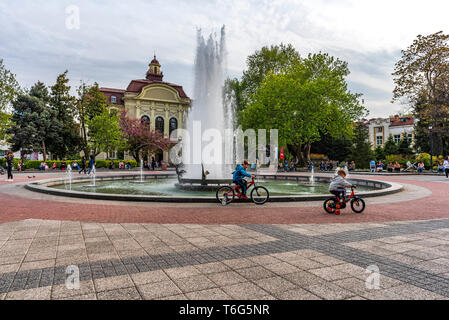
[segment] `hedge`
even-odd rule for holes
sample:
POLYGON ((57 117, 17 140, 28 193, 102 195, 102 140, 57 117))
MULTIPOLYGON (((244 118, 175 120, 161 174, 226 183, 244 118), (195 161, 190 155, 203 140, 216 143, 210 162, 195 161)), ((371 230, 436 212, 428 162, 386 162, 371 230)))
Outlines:
MULTIPOLYGON (((96 168, 108 168, 111 161, 115 162, 113 167, 118 168, 121 160, 96 160, 96 168)), ((42 161, 40 160, 24 160, 24 169, 38 169, 42 161)), ((50 170, 53 165, 53 163, 57 163, 57 168, 60 168, 62 161, 58 160, 48 160, 46 162, 50 170)), ((131 167, 137 167, 137 163, 135 160, 124 160, 122 161, 126 164, 127 161, 131 164, 131 167)), ((0 165, 5 168, 6 165, 6 159, 0 159, 0 165)), ((17 169, 18 165, 20 159, 14 159, 14 168, 17 169)), ((71 164, 76 160, 65 160, 67 165, 71 164)), ((79 166, 81 166, 81 161, 77 160, 79 166)))

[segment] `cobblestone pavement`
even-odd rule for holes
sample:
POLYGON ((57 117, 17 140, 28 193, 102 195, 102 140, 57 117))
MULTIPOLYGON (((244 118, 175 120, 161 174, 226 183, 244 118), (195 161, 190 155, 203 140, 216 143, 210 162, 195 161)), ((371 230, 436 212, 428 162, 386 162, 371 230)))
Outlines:
POLYGON ((0 299, 447 299, 449 295, 449 219, 401 222, 337 224, 250 225, 132 224, 92 223, 28 219, 23 221, 0 224, 0 299), (80 288, 71 290, 66 287, 66 268, 74 264, 79 268, 80 288), (376 265, 380 272, 380 288, 370 290, 365 283, 370 273, 365 268, 376 265))

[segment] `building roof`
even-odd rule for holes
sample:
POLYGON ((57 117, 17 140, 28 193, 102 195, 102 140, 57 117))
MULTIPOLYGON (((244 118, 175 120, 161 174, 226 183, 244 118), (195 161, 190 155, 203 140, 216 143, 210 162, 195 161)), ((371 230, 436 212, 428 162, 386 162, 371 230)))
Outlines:
POLYGON ((373 118, 365 122, 367 126, 371 123, 378 121, 381 122, 388 122, 389 120, 389 125, 390 127, 399 126, 407 126, 414 125, 416 119, 412 116, 403 116, 395 115, 395 116, 387 118, 373 118))
POLYGON ((138 79, 140 80, 132 80, 128 86, 126 90, 126 92, 133 92, 140 93, 142 90, 142 88, 148 85, 153 84, 164 84, 169 86, 177 90, 181 98, 189 98, 186 94, 181 86, 174 84, 166 82, 154 80, 142 79, 138 79))

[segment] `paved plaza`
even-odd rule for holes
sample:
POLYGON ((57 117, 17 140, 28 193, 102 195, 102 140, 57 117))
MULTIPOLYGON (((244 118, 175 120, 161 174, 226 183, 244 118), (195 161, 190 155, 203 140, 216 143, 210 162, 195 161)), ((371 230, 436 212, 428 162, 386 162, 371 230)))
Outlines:
POLYGON ((248 203, 239 203, 224 207, 218 204, 134 203, 66 198, 34 193, 23 188, 23 184, 29 181, 58 177, 51 174, 16 175, 14 183, 0 182, 0 299, 271 299, 449 299, 449 214, 447 199, 449 195, 449 180, 441 176, 376 176, 367 178, 404 184, 404 191, 397 194, 367 199, 367 210, 359 216, 345 208, 341 216, 324 214, 322 202, 268 203, 261 207, 248 203), (70 289, 66 284, 67 270, 79 270, 80 289, 70 289), (379 270, 378 286, 369 280, 375 274, 379 270))

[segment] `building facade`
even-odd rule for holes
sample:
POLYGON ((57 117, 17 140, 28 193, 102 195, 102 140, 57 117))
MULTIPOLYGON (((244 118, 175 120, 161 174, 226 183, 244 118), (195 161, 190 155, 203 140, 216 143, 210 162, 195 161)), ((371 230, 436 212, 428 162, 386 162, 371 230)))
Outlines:
POLYGON ((396 142, 399 142, 404 135, 408 137, 411 142, 411 146, 414 147, 415 137, 414 131, 415 119, 413 116, 403 116, 395 115, 394 117, 384 118, 377 118, 369 120, 365 124, 368 129, 369 142, 371 143, 373 150, 378 146, 383 147, 388 139, 390 134, 396 142))
MULTIPOLYGON (((131 80, 126 89, 100 88, 100 91, 104 94, 108 101, 110 108, 120 110, 126 110, 128 117, 150 121, 150 125, 153 130, 158 130, 168 137, 172 131, 178 128, 185 128, 186 118, 191 105, 191 101, 184 91, 182 86, 175 84, 163 81, 163 75, 160 64, 154 55, 154 59, 150 63, 145 79, 131 80)), ((168 152, 163 152, 160 149, 156 154, 148 156, 154 156, 156 161, 169 161, 168 152)), ((115 158, 116 154, 111 154, 107 155, 103 153, 98 156, 99 159, 115 158)), ((125 159, 130 159, 129 155, 125 154, 125 159)))

